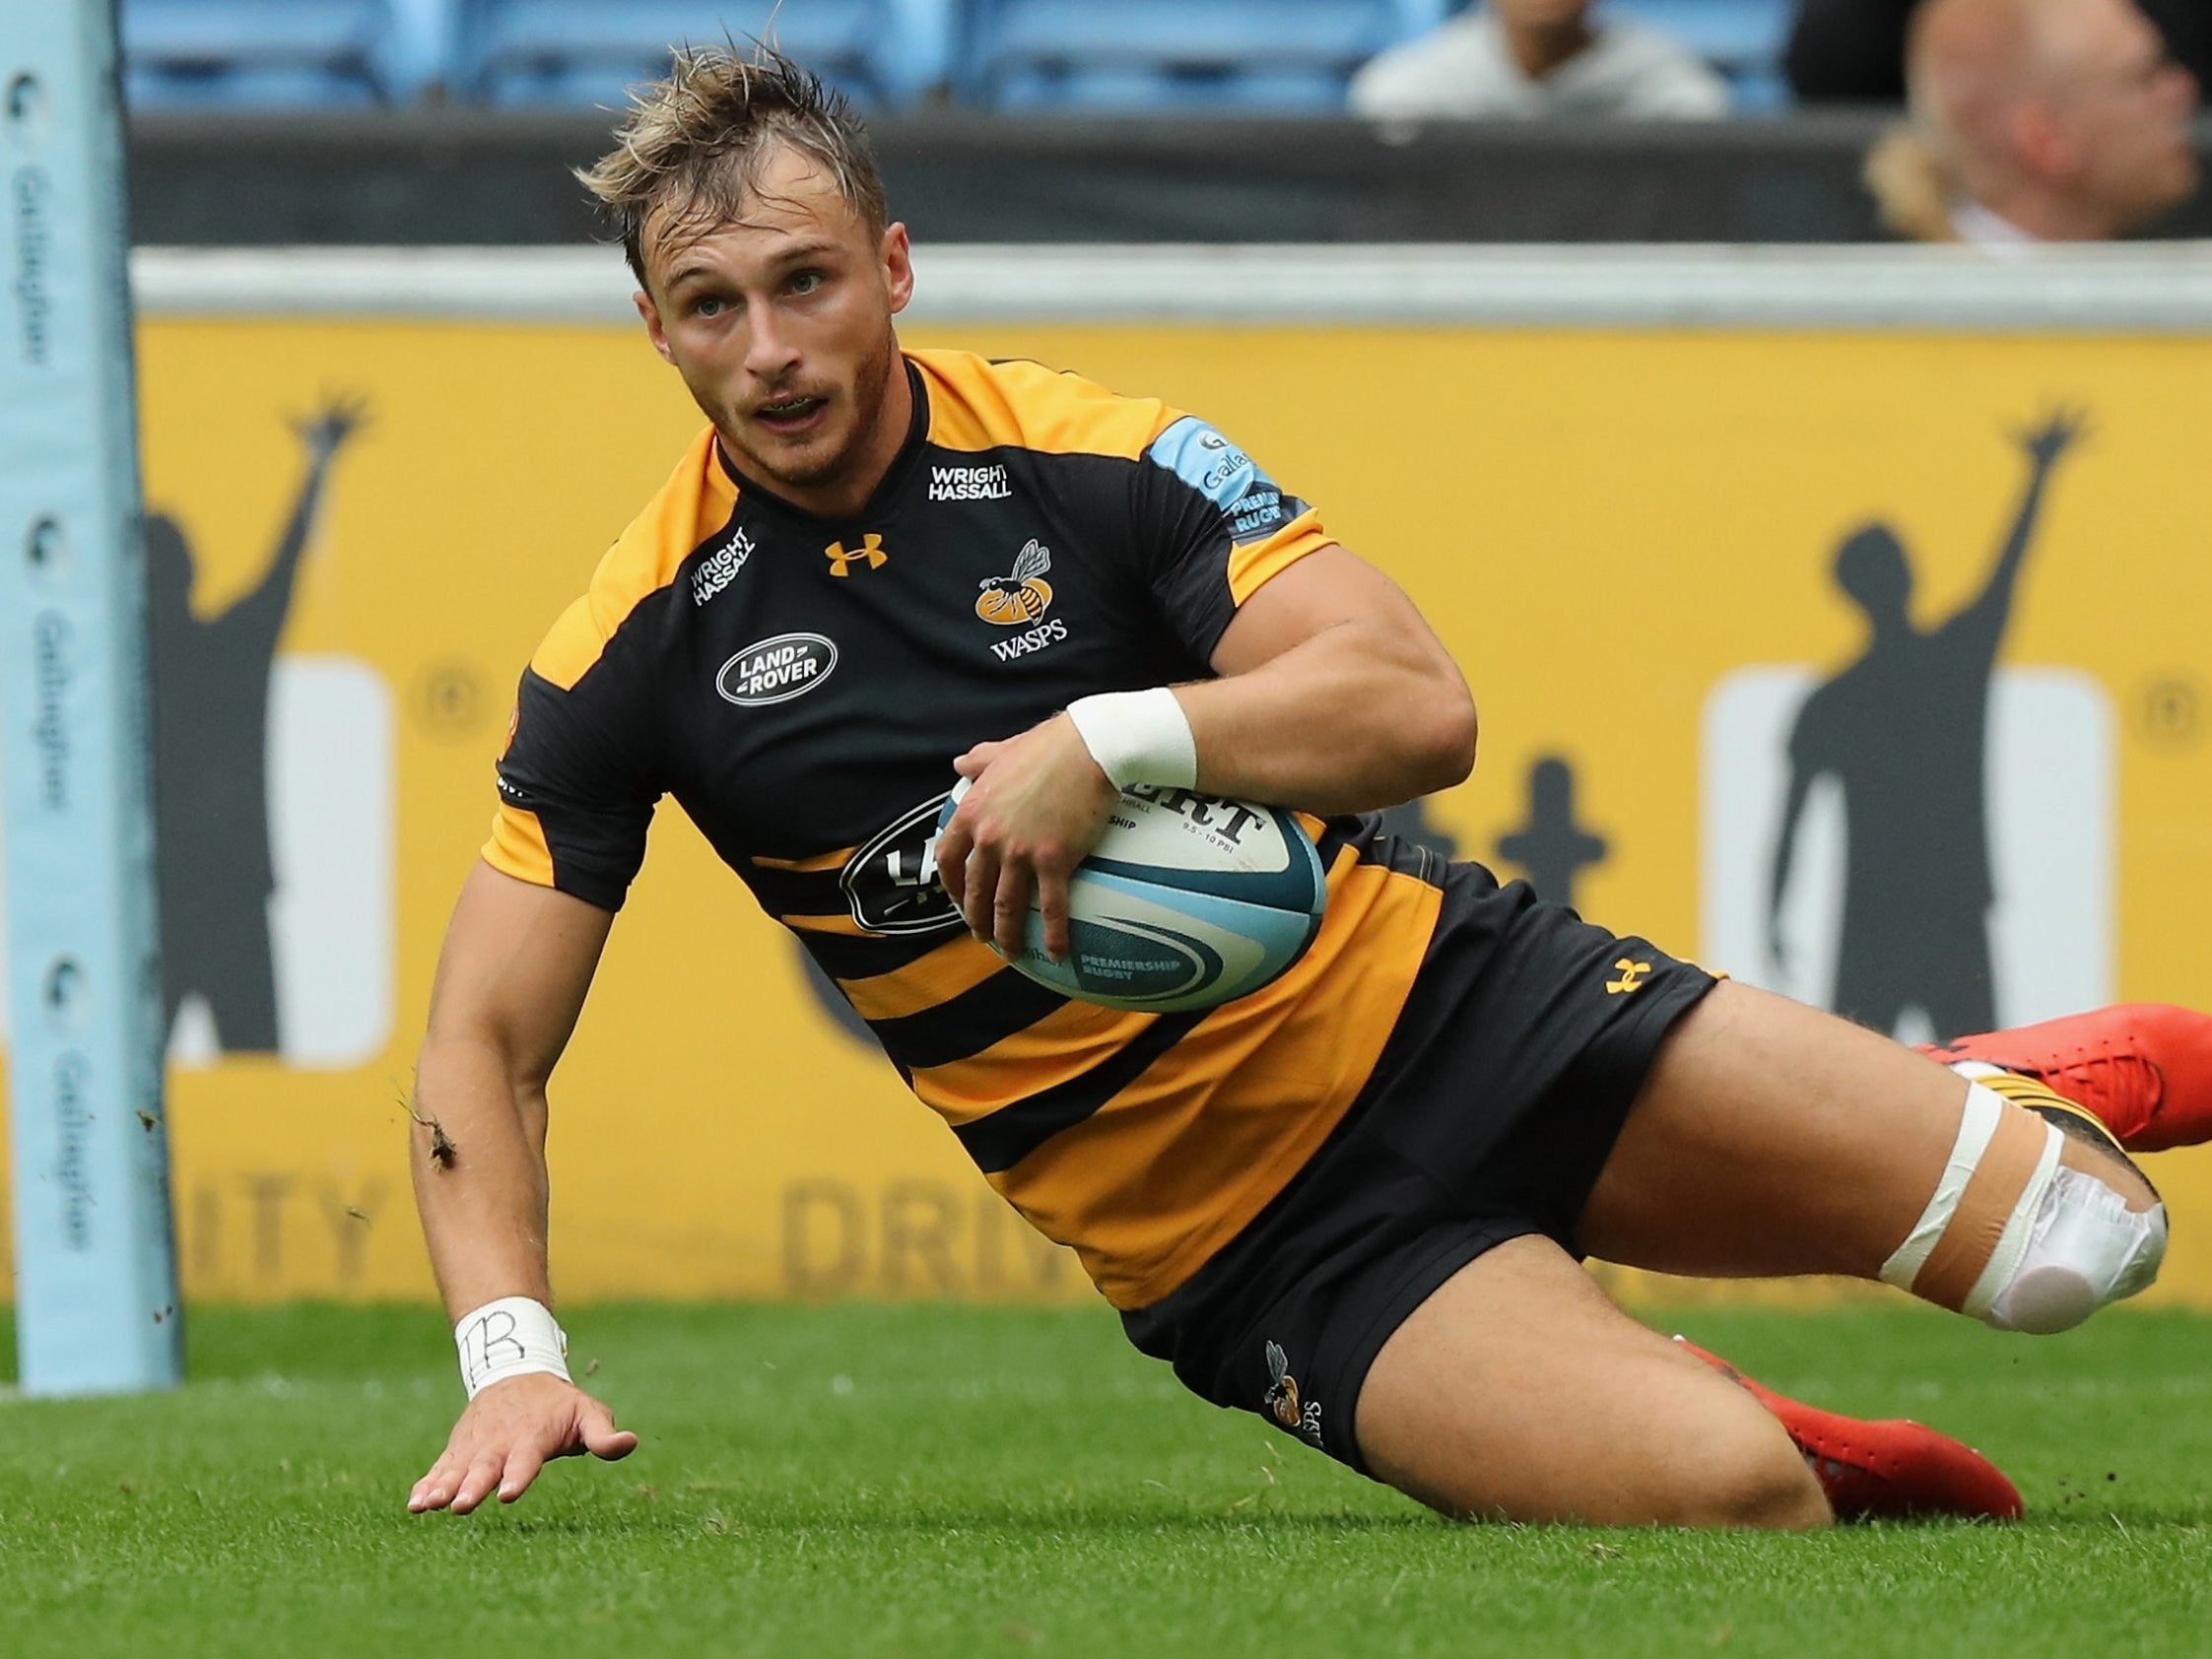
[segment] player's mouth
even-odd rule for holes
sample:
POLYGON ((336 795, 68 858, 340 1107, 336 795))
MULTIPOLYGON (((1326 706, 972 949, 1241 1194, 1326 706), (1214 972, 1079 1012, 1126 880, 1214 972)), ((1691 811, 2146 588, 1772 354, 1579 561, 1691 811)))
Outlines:
POLYGON ((826 418, 828 399, 824 397, 800 395, 781 399, 758 406, 752 418, 760 426, 781 437, 789 438, 803 435, 815 430, 826 418))

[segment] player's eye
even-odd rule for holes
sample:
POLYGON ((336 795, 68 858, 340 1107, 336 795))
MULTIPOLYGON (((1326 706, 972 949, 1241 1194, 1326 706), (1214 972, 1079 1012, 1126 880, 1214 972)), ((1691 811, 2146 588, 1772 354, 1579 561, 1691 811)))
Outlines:
POLYGON ((721 315, 726 308, 726 302, 719 297, 709 295, 700 297, 691 303, 694 315, 704 318, 711 318, 721 315))
POLYGON ((802 296, 813 294, 823 287, 827 279, 821 271, 805 270, 794 274, 790 281, 789 287, 794 294, 802 296))

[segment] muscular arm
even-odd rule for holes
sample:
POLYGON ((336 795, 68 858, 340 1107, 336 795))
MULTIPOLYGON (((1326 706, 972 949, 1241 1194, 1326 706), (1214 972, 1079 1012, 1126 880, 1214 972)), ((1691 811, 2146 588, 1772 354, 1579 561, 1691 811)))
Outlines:
MULTIPOLYGON (((428 1030, 418 1066, 410 1163, 418 1207, 441 1294, 451 1319, 502 1296, 520 1295, 551 1304, 547 1262, 546 1086, 578 1015, 612 920, 609 913, 566 895, 513 879, 479 863, 466 882, 450 922, 434 985, 428 1030)), ((636 1438, 616 1431, 606 1408, 558 1376, 534 1373, 492 1384, 468 1404, 440 1459, 415 1488, 409 1507, 472 1509, 495 1490, 509 1502, 528 1487, 545 1459, 589 1450, 601 1456, 624 1456, 636 1438)))
POLYGON ((612 921, 609 913, 568 896, 516 880, 479 862, 466 882, 450 922, 435 981, 427 1033, 418 1064, 411 1165, 417 1201, 439 1289, 451 1318, 504 1294, 550 1301, 545 1250, 547 1082, 571 1030, 612 921), (437 1155, 440 1135, 451 1152, 437 1155))
MULTIPOLYGON (((1216 646, 1211 664, 1222 678, 1175 688, 1195 738, 1200 787, 1328 814, 1385 807, 1462 780, 1472 767, 1476 734, 1475 710, 1462 676, 1409 599, 1380 572, 1334 545, 1307 556, 1269 581, 1243 604, 1216 646)), ((955 763, 972 786, 938 845, 945 886, 976 932, 1017 953, 1032 893, 1038 894, 1049 947, 1064 955, 1066 877, 1096 841, 1115 794, 1066 716, 1061 714, 1009 741, 979 745, 955 763)))
POLYGON ((1252 595, 1222 636, 1211 661, 1220 679, 1179 687, 1176 695, 1193 726, 1202 789, 1331 814, 1385 808, 1462 781, 1474 766, 1477 714, 1459 670, 1407 596, 1381 572, 1336 545, 1303 559, 1252 595))

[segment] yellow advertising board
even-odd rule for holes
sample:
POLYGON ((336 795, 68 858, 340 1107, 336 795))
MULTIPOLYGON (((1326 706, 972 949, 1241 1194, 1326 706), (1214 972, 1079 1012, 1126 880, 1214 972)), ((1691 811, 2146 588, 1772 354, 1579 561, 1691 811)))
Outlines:
MULTIPOLYGON (((1846 976, 1896 977, 1899 1029, 1946 1020, 1945 986, 1987 960, 2000 1019, 2116 998, 2212 1003, 2212 479, 2198 451, 2212 417, 2212 339, 1532 328, 1004 324, 909 329, 909 342, 1036 358, 1206 414, 1414 594, 1467 672, 1483 717, 1475 779, 1424 807, 1425 832, 1714 967, 1824 998, 1846 976), (1990 707, 1986 845, 1961 844, 1956 780, 1899 775, 1868 719, 1799 720, 1812 693, 1846 706, 1870 679, 1889 720, 1990 707), (1851 845, 1910 845, 1991 898, 1939 938, 1892 950, 1851 845), (1909 644, 1989 630, 1995 673, 1914 676, 1909 644), (2022 521, 2032 433, 2082 421, 2022 521), (1793 770, 1804 775, 1786 881, 1775 874, 1793 770), (1906 633, 1874 636, 1867 617, 1896 599, 1906 633)), ((168 316, 140 330, 146 494, 179 576, 168 661, 202 661, 200 681, 157 685, 183 759, 213 790, 266 791, 271 862, 267 959, 246 965, 173 938, 171 1130, 182 1278, 194 1297, 423 1297, 431 1285, 406 1187, 403 1104, 445 912, 485 831, 515 673, 699 424, 679 384, 632 330, 536 322, 168 316), (250 703, 267 722, 260 755, 220 754, 205 733, 250 703), (238 619, 277 610, 273 662, 238 619)), ((792 945, 669 809, 553 1092, 554 1270, 563 1294, 1088 1296, 1071 1259, 1031 1239, 887 1065, 831 1012, 792 945)), ((2211 1153, 2155 1160, 2178 1222, 2162 1297, 2212 1302, 2211 1153)), ((181 874, 210 904, 254 887, 244 852, 210 845, 181 874)))

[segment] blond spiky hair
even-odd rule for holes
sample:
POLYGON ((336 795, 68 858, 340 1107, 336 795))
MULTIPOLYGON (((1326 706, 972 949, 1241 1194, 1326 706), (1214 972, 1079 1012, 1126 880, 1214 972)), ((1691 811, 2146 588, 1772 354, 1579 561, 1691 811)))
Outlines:
POLYGON ((631 269, 641 287, 646 283, 640 240, 648 217, 666 208, 668 232, 701 233, 739 217, 773 150, 786 145, 818 164, 871 231, 880 232, 887 221, 884 188, 864 130, 845 96, 766 44, 757 42, 749 55, 729 44, 676 48, 668 77, 635 90, 614 150, 576 176, 597 200, 618 232, 631 269))

